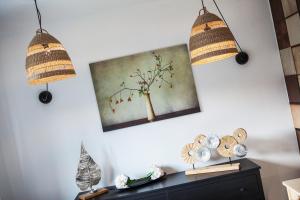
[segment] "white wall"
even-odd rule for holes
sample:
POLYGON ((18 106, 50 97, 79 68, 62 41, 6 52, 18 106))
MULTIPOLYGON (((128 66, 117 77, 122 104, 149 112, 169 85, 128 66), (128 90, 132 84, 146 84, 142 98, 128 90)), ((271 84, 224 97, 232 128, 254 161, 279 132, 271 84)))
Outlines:
MULTIPOLYGON (((45 26, 49 31, 63 42, 73 60, 78 74, 77 78, 51 84, 50 88, 54 95, 54 101, 49 105, 41 105, 36 97, 43 87, 34 87, 27 85, 24 68, 25 50, 37 26, 32 4, 20 3, 0 17, 0 70, 1 96, 0 100, 1 136, 0 144, 4 159, 0 166, 5 166, 10 187, 10 196, 2 200, 25 199, 64 200, 73 198, 79 191, 75 183, 75 177, 81 142, 83 140, 88 151, 101 166, 103 173, 102 185, 110 185, 116 174, 125 173, 131 176, 141 176, 153 163, 180 171, 189 168, 180 158, 180 152, 183 145, 191 141, 198 133, 230 134, 235 128, 244 127, 249 133, 248 146, 250 150, 248 157, 255 160, 262 165, 262 175, 266 195, 268 200, 278 200, 287 199, 281 184, 282 180, 300 176, 300 162, 279 55, 267 0, 234 0, 220 1, 220 5, 238 40, 251 56, 249 64, 245 66, 239 66, 232 59, 199 67, 193 69, 201 108, 201 113, 115 131, 102 134, 101 125, 88 64, 96 61, 187 42, 190 30, 201 4, 200 0, 154 0, 100 1, 92 0, 87 2, 66 0, 62 1, 40 1, 45 26)), ((208 7, 212 7, 212 2, 207 1, 208 7)), ((0 179, 0 183, 8 181, 0 179)))
POLYGON ((7 192, 7 188, 9 191, 10 187, 7 187, 6 183, 8 180, 7 174, 5 169, 2 164, 4 161, 3 162, 3 157, 0 151, 0 161, 1 165, 0 170, 0 181, 1 179, 0 186, 0 200, 2 200, 2 197, 4 197, 4 193, 7 194, 8 192, 8 196, 5 198, 8 198, 10 194, 8 190, 7 192))

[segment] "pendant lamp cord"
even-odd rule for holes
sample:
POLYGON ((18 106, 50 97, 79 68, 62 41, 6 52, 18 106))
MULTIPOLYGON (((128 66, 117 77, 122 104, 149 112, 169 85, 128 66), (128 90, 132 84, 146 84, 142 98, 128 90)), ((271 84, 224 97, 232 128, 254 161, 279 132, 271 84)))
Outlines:
POLYGON ((200 0, 202 1, 202 9, 204 9, 205 5, 204 4, 204 0, 200 0))
MULTIPOLYGON (((36 11, 38 19, 39 27, 40 29, 38 30, 42 33, 43 33, 42 24, 41 14, 37 4, 37 0, 34 0, 36 11)), ((47 82, 46 85, 46 91, 49 91, 49 87, 47 82)))
POLYGON ((42 25, 41 13, 40 12, 37 4, 37 0, 34 0, 36 10, 38 19, 39 27, 40 27, 40 31, 43 32, 42 25))
MULTIPOLYGON (((217 4, 215 0, 213 0, 213 4, 214 3, 216 7, 224 22, 230 31, 231 31, 229 26, 224 17, 217 4)), ((243 52, 242 48, 241 47, 235 37, 234 38, 234 39, 237 45, 241 52, 243 52)), ((202 1, 203 3, 203 0, 202 1)))

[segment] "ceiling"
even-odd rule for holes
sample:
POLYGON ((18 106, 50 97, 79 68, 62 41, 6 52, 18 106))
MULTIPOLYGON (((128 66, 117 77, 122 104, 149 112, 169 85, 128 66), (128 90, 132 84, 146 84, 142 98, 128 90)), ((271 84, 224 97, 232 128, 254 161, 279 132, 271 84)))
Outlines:
MULTIPOLYGON (((62 11, 62 9, 69 12, 83 10, 87 11, 92 10, 100 10, 106 8, 114 8, 130 4, 134 4, 143 3, 147 2, 147 0, 38 0, 38 4, 41 10, 45 8, 52 10, 62 11)), ((25 10, 29 11, 34 9, 34 0, 0 0, 0 17, 11 13, 17 14, 17 12, 21 10, 25 10)), ((156 1, 158 0, 153 0, 156 1)))
MULTIPOLYGON (((137 5, 143 3, 150 3, 168 1, 173 1, 171 0, 106 0, 37 0, 39 8, 41 12, 43 21, 45 22, 49 21, 66 20, 73 19, 95 14, 95 13, 99 14, 99 12, 107 12, 119 10, 125 6, 132 6, 137 5)), ((34 0, 0 0, 0 33, 4 33, 9 34, 9 30, 12 26, 16 26, 22 29, 27 24, 31 25, 32 24, 36 25, 37 21, 36 17, 36 13, 34 5, 34 0)))

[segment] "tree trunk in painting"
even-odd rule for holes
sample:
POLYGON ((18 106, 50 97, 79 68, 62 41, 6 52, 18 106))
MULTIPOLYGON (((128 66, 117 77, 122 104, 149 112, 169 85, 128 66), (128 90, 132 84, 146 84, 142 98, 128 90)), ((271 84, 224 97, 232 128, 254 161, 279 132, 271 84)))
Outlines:
POLYGON ((151 100, 150 95, 150 93, 144 93, 144 97, 146 105, 147 114, 149 122, 150 121, 154 121, 155 119, 155 115, 151 100))

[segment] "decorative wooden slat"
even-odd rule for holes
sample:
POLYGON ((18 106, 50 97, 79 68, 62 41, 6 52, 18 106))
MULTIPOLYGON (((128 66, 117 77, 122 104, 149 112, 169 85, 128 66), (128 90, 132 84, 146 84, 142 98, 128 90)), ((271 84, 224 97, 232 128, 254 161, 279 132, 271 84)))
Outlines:
POLYGON ((215 172, 228 171, 239 170, 240 168, 240 163, 235 163, 231 164, 226 164, 222 165, 210 166, 202 168, 194 169, 185 171, 185 175, 193 175, 200 174, 211 173, 215 172))

